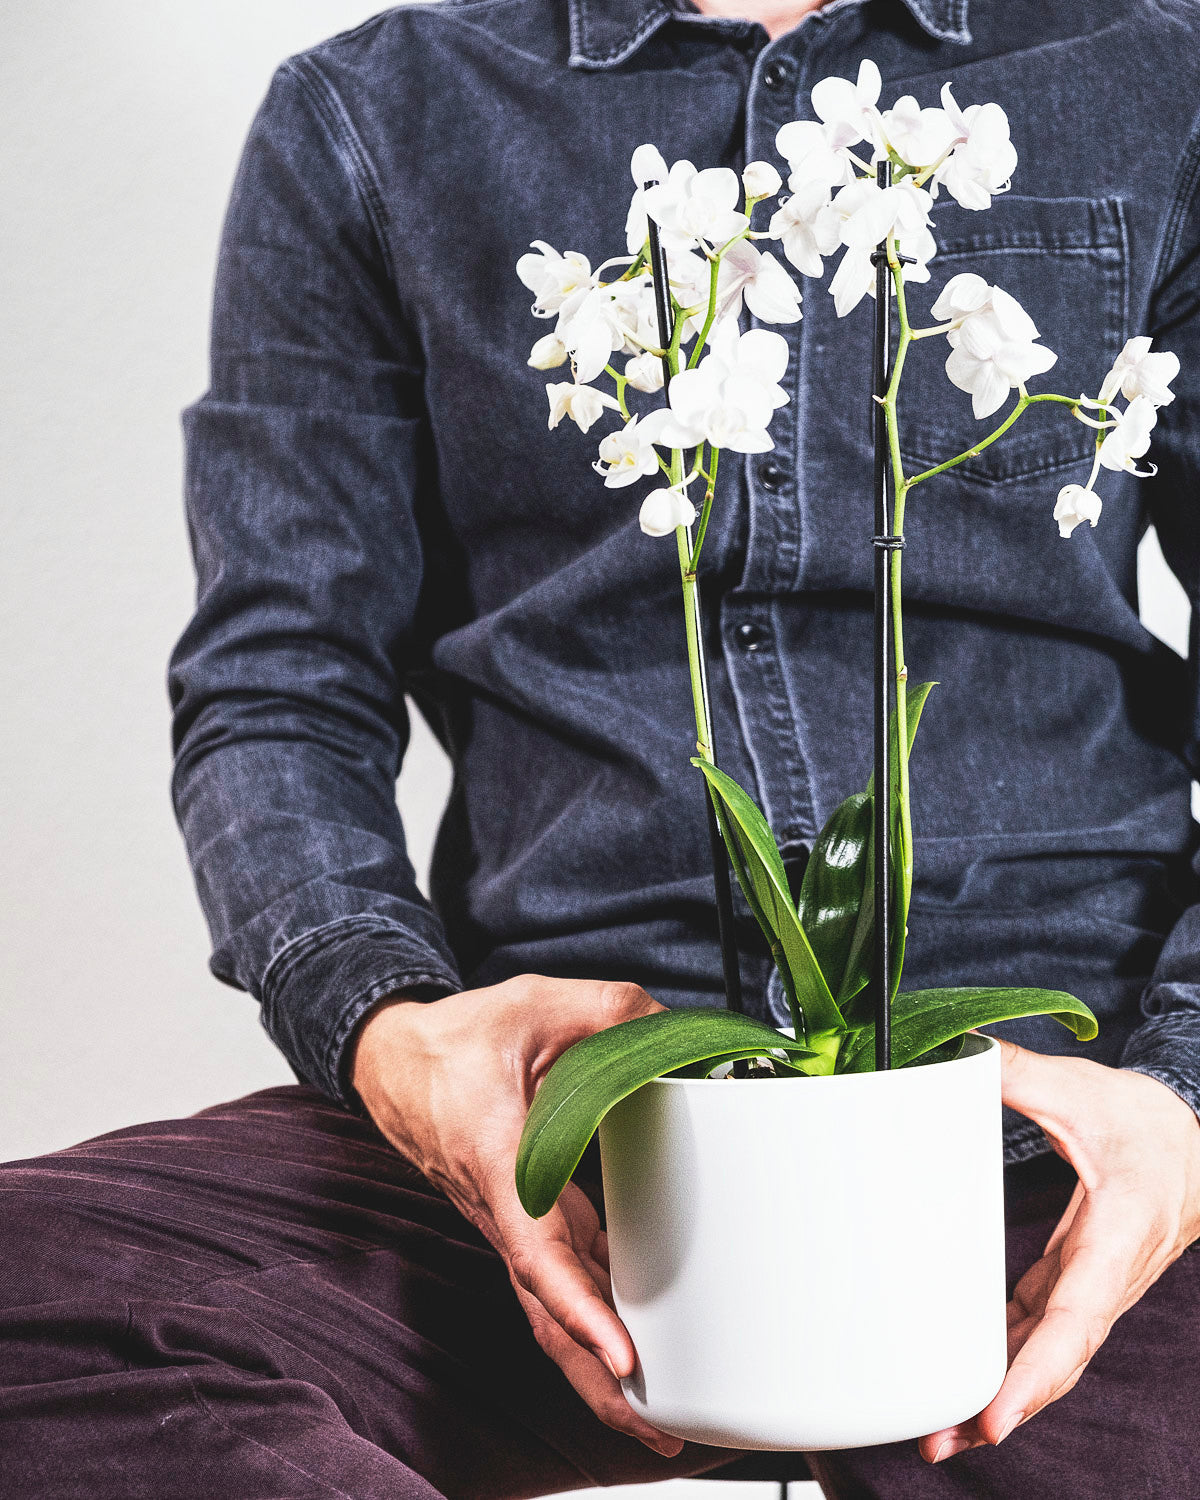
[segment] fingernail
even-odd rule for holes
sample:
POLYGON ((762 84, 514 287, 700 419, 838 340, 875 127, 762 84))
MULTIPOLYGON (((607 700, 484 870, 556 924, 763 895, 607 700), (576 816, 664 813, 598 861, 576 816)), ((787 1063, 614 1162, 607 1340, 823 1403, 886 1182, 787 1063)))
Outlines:
POLYGON ((952 1437, 945 1440, 939 1447, 934 1456, 933 1462, 938 1463, 946 1460, 958 1454, 972 1446, 970 1440, 964 1437, 952 1437))
POLYGON ((1010 1417, 998 1436, 995 1441, 997 1446, 1004 1441, 1017 1426, 1025 1420, 1025 1412, 1017 1412, 1010 1417))
POLYGON ((616 1368, 608 1354, 603 1350, 599 1350, 598 1352, 603 1362, 615 1379, 619 1379, 616 1368))

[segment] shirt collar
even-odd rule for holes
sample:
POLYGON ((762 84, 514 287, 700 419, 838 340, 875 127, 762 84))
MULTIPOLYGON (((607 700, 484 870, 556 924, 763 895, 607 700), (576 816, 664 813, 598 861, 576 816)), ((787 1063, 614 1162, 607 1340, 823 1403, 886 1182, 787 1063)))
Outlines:
MULTIPOLYGON (((697 14, 679 0, 568 0, 571 51, 569 62, 572 67, 587 69, 607 69, 622 63, 671 17, 683 14, 693 17, 697 14)), ((931 37, 947 42, 970 43, 971 37, 967 23, 968 0, 902 0, 912 15, 931 37)))

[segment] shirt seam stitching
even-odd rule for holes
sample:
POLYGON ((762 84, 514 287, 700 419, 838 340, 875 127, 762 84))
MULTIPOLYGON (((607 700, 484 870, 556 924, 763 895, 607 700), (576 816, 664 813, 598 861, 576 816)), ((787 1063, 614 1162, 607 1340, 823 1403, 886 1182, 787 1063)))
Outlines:
POLYGON ((307 930, 286 943, 272 958, 264 971, 261 982, 264 999, 274 995, 300 960, 325 946, 343 931, 384 931, 397 936, 416 959, 429 967, 429 955, 402 924, 390 918, 364 913, 338 917, 307 930))
POLYGON ((389 233, 390 223, 379 179, 365 146, 339 94, 330 80, 311 55, 303 55, 282 65, 294 77, 308 98, 351 180, 366 214, 392 286, 396 285, 396 271, 389 233))

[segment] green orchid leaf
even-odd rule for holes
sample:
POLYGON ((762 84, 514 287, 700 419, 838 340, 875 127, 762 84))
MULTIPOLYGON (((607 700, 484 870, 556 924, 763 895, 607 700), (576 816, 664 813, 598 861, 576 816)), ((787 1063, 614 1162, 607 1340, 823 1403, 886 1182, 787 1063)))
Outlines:
MULTIPOLYGON (((938 1047, 978 1027, 1027 1016, 1048 1015, 1074 1032, 1081 1041, 1092 1040, 1098 1033, 1097 1021, 1088 1007, 1067 992, 1032 988, 975 988, 967 987, 908 992, 897 997, 891 1009, 892 1067, 906 1066, 938 1047)), ((838 1058, 838 1071, 851 1073, 874 1071, 874 1024, 869 1024, 848 1038, 838 1058)))
POLYGON ((521 1204, 532 1217, 541 1217, 553 1207, 604 1116, 617 1102, 652 1080, 692 1063, 708 1060, 714 1065, 780 1050, 799 1059, 810 1055, 805 1046, 752 1018, 722 1010, 681 1008, 636 1018, 601 1031, 578 1042, 561 1055, 547 1073, 527 1115, 516 1158, 516 1185, 521 1204))
POLYGON ((869 872, 873 811, 870 793, 853 793, 835 809, 814 845, 802 882, 797 915, 831 991, 842 999, 847 966, 864 899, 872 900, 869 872))
POLYGON ((843 1019, 793 904, 783 861, 765 817, 747 793, 725 773, 698 758, 693 758, 714 793, 714 805, 733 868, 752 911, 766 936, 782 978, 798 1036, 845 1029, 843 1019))
POLYGON ((924 1066, 945 1061, 953 1061, 962 1054, 966 1043, 967 1032, 949 1041, 933 1048, 904 1065, 908 1067, 924 1066))
MULTIPOLYGON (((866 1025, 874 1019, 869 995, 862 995, 872 975, 874 943, 874 870, 873 803, 874 775, 868 781, 867 794, 871 801, 869 832, 863 868, 864 892, 858 919, 850 943, 838 995, 849 1025, 866 1025), (862 998, 857 1006, 848 1003, 861 994, 862 998)), ((899 811, 900 786, 897 753, 899 739, 894 709, 890 718, 891 736, 890 775, 892 784, 891 819, 892 866, 895 871, 892 922, 892 997, 896 997, 901 979, 906 941, 906 926, 911 897, 912 853, 906 846, 899 811)), ((907 738, 910 756, 925 703, 936 682, 913 684, 906 693, 907 738)))

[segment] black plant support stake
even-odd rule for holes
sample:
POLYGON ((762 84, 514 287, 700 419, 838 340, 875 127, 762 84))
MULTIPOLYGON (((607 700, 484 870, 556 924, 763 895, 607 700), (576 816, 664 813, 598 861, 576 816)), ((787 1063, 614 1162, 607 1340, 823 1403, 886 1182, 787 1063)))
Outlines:
MULTIPOLYGON (((706 781, 706 810, 727 1010, 742 1014, 744 1008, 734 927, 734 916, 728 859, 716 816, 713 791, 706 781)), ((650 264, 660 341, 664 352, 669 348, 673 332, 667 264, 656 221, 648 217, 650 264)), ((703 623, 698 590, 695 595, 696 624, 702 691, 711 742, 713 735, 703 623)), ((664 390, 669 391, 671 374, 668 356, 663 352, 664 390)), ((687 532, 689 552, 694 544, 690 526, 687 532)))
MULTIPOLYGON (((890 837, 891 831, 891 782, 889 716, 892 601, 891 553, 904 541, 889 534, 889 450, 886 412, 883 402, 891 376, 891 272, 886 238, 871 255, 876 271, 873 386, 874 454, 874 620, 873 665, 874 706, 873 739, 874 950, 872 979, 875 1023, 875 1070, 891 1069, 890 1005, 892 982, 891 943, 892 905, 890 837)), ((886 190, 891 184, 891 164, 885 160, 877 164, 877 184, 886 190)))

